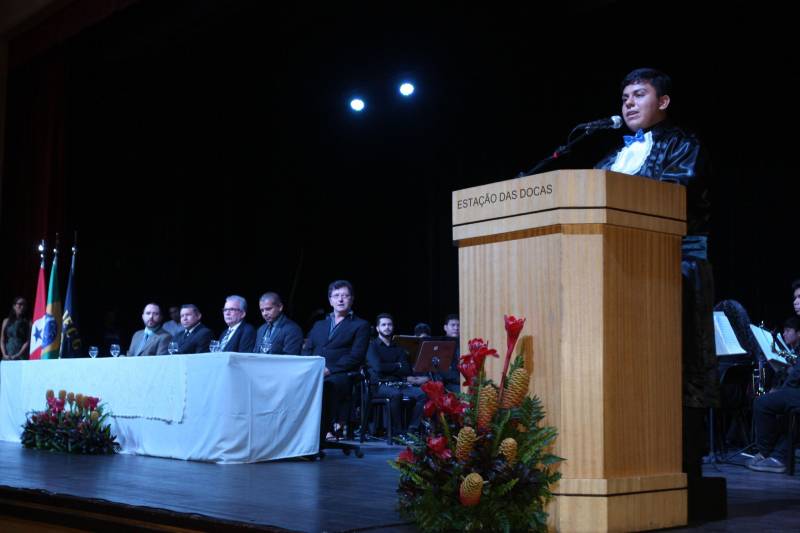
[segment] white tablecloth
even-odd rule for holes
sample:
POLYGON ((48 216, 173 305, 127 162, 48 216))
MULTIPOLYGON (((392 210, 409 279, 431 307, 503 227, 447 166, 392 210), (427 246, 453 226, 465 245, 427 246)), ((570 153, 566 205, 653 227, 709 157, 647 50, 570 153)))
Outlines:
POLYGON ((205 354, 125 358, 77 359, 30 361, 3 361, 0 365, 0 440, 19 442, 27 412, 45 409, 45 393, 47 389, 70 391, 98 397, 112 414, 111 427, 124 453, 224 463, 245 463, 308 455, 318 452, 324 358, 317 357, 279 356, 253 354, 216 353, 205 354))

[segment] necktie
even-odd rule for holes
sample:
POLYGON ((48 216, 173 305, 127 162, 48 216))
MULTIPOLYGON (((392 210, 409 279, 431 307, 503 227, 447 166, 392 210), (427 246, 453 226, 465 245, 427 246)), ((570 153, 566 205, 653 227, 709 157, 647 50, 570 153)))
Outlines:
POLYGON ((184 338, 188 338, 188 337, 190 333, 190 331, 189 330, 185 330, 184 338))
POLYGON ((229 340, 233 332, 233 328, 229 328, 223 337, 220 342, 220 348, 219 346, 220 351, 223 351, 229 340))
POLYGON ((644 133, 642 129, 640 129, 632 136, 626 135, 622 136, 626 147, 636 142, 644 142, 644 133))
POLYGON ((149 332, 145 332, 143 336, 143 339, 138 351, 140 355, 144 350, 146 346, 150 336, 149 332))
POLYGON ((262 347, 266 346, 269 344, 273 325, 272 323, 268 323, 266 327, 265 332, 262 339, 262 347))

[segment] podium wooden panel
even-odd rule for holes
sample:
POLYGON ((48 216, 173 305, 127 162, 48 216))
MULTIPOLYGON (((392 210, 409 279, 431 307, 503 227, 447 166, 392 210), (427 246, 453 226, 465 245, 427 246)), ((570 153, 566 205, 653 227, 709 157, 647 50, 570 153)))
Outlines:
MULTIPOLYGON (((625 531, 661 528, 687 524, 686 477, 681 472, 681 302, 680 245, 685 229, 685 190, 679 185, 598 170, 553 171, 453 192, 453 237, 459 247, 459 287, 462 354, 468 339, 481 335, 502 353, 505 342, 502 314, 527 317, 525 329, 526 364, 532 368, 531 389, 541 398, 547 413, 546 421, 560 430, 553 452, 567 459, 560 467, 563 477, 554 491, 557 496, 549 509, 552 528, 563 531, 625 531)), ((503 361, 489 358, 486 369, 498 384, 503 361)))

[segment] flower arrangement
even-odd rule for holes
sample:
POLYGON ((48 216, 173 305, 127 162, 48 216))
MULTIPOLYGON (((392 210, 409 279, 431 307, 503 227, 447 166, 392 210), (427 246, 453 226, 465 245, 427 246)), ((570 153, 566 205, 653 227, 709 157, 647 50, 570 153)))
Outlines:
POLYGON ((23 428, 21 443, 27 448, 34 448, 72 453, 89 454, 113 454, 120 448, 114 437, 110 432, 110 425, 104 423, 108 415, 104 410, 99 398, 60 390, 57 398, 52 390, 48 390, 46 394, 47 408, 43 411, 30 413, 23 428))
POLYGON ((538 398, 528 396, 529 376, 520 353, 510 365, 511 357, 526 319, 506 315, 507 350, 500 386, 486 378, 483 368, 486 357, 498 357, 498 353, 480 338, 469 341, 469 353, 461 357, 458 367, 465 380, 466 392, 459 395, 445 392, 442 382, 428 382, 422 387, 429 399, 424 408, 424 414, 430 421, 430 430, 425 439, 418 439, 389 464, 401 472, 398 490, 400 513, 424 531, 462 530, 467 531, 499 530, 504 531, 546 530, 547 513, 544 506, 553 497, 549 487, 561 477, 552 467, 562 459, 547 452, 557 433, 554 427, 538 427, 545 414, 538 398))

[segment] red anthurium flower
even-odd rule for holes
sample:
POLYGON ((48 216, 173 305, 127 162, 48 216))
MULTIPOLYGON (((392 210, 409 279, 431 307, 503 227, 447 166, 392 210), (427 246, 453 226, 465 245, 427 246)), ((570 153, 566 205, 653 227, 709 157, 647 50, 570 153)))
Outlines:
POLYGON ((437 437, 429 436, 427 440, 427 445, 428 447, 434 455, 443 460, 449 459, 452 455, 451 451, 447 445, 447 439, 443 436, 437 437))
POLYGON ((436 404, 432 401, 430 400, 425 403, 423 410, 423 413, 425 417, 430 418, 435 414, 436 410, 436 404))
POLYGON ((400 453, 397 459, 397 462, 415 463, 416 459, 411 449, 408 447, 400 453))

